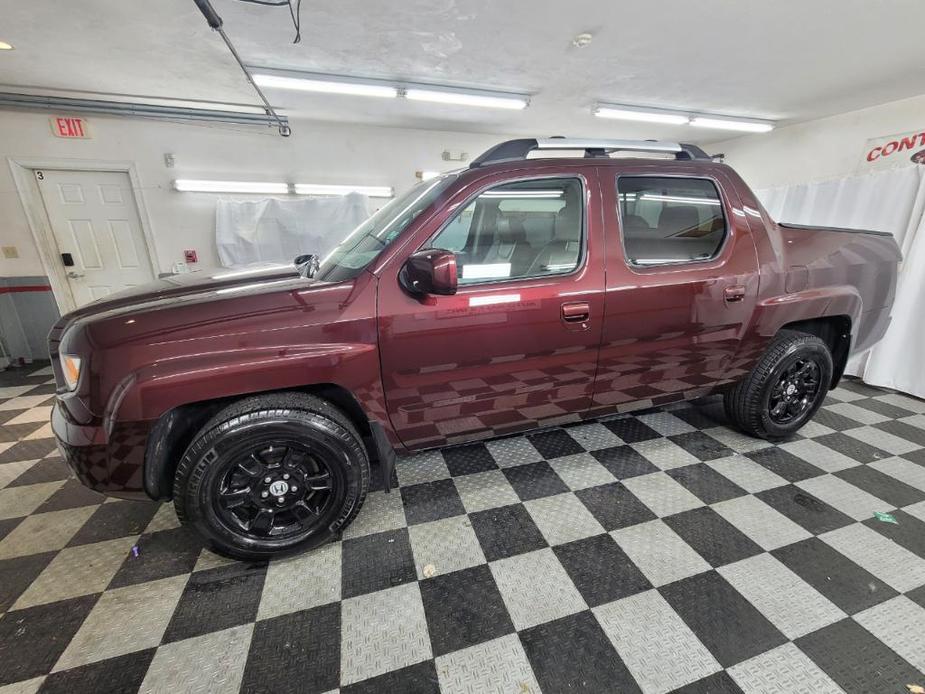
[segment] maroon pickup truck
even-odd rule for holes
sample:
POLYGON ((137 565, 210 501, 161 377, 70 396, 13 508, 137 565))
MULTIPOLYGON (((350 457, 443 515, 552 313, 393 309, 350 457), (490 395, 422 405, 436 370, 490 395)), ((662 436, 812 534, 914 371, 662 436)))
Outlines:
POLYGON ((514 140, 498 144, 463 170, 420 183, 379 210, 323 259, 301 256, 295 266, 266 271, 228 270, 174 276, 95 302, 63 317, 50 333, 50 352, 58 386, 52 425, 66 459, 82 483, 102 493, 131 498, 172 499, 181 520, 195 528, 217 552, 251 560, 314 546, 341 532, 359 512, 370 485, 370 461, 377 461, 387 489, 396 454, 517 432, 722 392, 729 420, 748 434, 775 440, 789 436, 809 420, 841 376, 849 353, 872 346, 888 327, 900 253, 890 234, 777 224, 735 172, 692 145, 647 141, 549 139, 514 140), (566 148, 580 152, 577 158, 527 156, 566 148), (645 152, 645 157, 613 157, 614 152, 645 152))

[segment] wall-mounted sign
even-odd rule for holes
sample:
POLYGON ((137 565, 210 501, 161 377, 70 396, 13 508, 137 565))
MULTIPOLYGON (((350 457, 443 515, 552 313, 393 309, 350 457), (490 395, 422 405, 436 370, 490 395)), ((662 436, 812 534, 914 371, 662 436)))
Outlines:
POLYGON ((85 139, 90 137, 89 128, 86 119, 77 117, 50 116, 50 122, 52 131, 55 136, 63 138, 70 138, 85 139))
POLYGON ((925 164, 925 129, 921 130, 869 139, 865 145, 864 160, 865 168, 890 168, 915 164, 925 164))

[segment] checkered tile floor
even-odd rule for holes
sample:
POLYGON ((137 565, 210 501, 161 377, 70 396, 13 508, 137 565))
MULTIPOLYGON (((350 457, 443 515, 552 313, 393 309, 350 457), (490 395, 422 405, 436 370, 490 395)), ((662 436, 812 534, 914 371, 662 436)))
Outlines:
POLYGON ((97 691, 512 692, 797 692, 906 692, 906 685, 925 681, 925 402, 849 381, 831 394, 824 408, 796 439, 775 447, 725 428, 716 399, 415 456, 398 463, 399 491, 371 493, 363 512, 341 541, 307 554, 258 566, 230 562, 208 552, 178 524, 170 505, 104 500, 69 480, 46 425, 53 391, 47 367, 0 373, 0 692, 97 691), (874 511, 891 513, 897 524, 877 520, 874 511))

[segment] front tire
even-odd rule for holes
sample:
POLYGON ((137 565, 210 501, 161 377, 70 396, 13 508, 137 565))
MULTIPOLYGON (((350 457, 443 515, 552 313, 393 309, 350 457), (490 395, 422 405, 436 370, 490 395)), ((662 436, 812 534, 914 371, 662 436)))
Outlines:
POLYGON ((255 561, 316 547, 340 533, 357 515, 368 493, 370 476, 369 461, 362 440, 349 419, 329 402, 297 392, 250 397, 221 410, 198 433, 179 463, 174 482, 174 504, 180 521, 196 530, 215 552, 236 559, 255 561))
POLYGON ((728 418, 743 431, 754 436, 773 441, 784 439, 792 435, 811 419, 822 403, 832 381, 833 363, 830 351, 825 342, 817 336, 785 329, 778 334, 758 363, 748 375, 724 395, 724 406, 728 418))

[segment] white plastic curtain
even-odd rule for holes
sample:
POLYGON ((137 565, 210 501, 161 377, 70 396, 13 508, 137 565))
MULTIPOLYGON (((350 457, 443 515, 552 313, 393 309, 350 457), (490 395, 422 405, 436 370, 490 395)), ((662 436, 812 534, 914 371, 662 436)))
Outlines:
POLYGON ((344 196, 317 198, 271 198, 255 201, 219 199, 216 208, 216 242, 220 261, 224 267, 237 267, 259 263, 290 263, 297 255, 308 253, 323 256, 369 216, 369 205, 367 196, 353 193, 344 196))
POLYGON ((885 231, 893 234, 903 253, 891 324, 883 340, 865 354, 854 355, 849 362, 847 373, 860 376, 868 383, 891 388, 925 398, 925 166, 913 165, 908 167, 827 181, 801 184, 755 191, 773 219, 783 222, 885 231))

